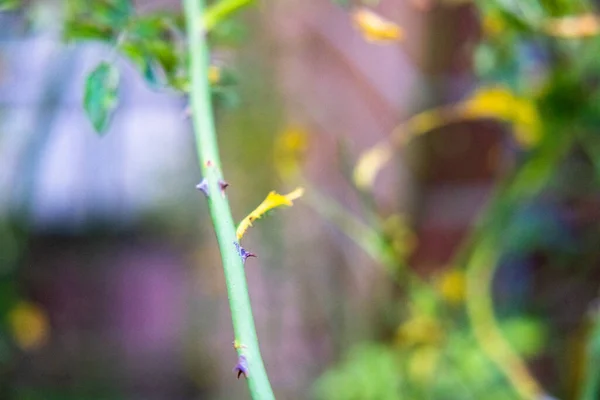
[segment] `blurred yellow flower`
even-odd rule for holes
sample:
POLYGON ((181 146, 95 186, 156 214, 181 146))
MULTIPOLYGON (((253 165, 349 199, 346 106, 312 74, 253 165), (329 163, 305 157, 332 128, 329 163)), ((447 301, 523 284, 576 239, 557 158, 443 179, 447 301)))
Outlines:
POLYGON ((437 281, 437 287, 442 297, 449 303, 455 305, 461 304, 465 296, 465 277, 463 272, 455 269, 450 269, 442 274, 437 281))
POLYGON ((538 143, 541 138, 542 129, 540 116, 534 102, 530 99, 518 97, 507 88, 499 86, 493 87, 482 87, 477 90, 466 100, 462 104, 463 110, 466 116, 470 118, 493 118, 512 123, 514 127, 513 131, 515 139, 524 147, 531 147, 538 143))
POLYGON ((8 317, 9 326, 13 337, 17 345, 24 351, 31 351, 39 348, 45 344, 48 339, 49 333, 49 324, 48 319, 44 311, 33 303, 25 302, 20 302, 9 312, 8 317))
POLYGON ((298 188, 286 195, 279 194, 274 191, 271 191, 260 205, 241 221, 236 230, 237 239, 240 240, 248 229, 252 226, 252 222, 262 217, 268 211, 277 207, 284 206, 293 206, 293 201, 302 196, 304 192, 304 188, 298 188))
POLYGON ((594 14, 589 13, 576 16, 571 16, 548 19, 544 25, 544 29, 548 34, 559 37, 569 39, 589 37, 600 34, 600 17, 594 14))
POLYGON ((501 34, 506 28, 506 24, 501 15, 495 13, 491 13, 484 16, 482 22, 482 29, 485 34, 489 36, 497 36, 501 34))
POLYGON ((211 85, 214 85, 220 82, 221 78, 221 70, 218 66, 214 65, 210 65, 208 68, 208 80, 211 85))
POLYGON ((281 176, 285 178, 288 178, 297 172, 302 158, 308 147, 308 132, 301 125, 291 124, 284 129, 281 134, 277 136, 274 147, 274 158, 275 166, 281 176))
POLYGON ((433 377, 438 364, 440 353, 439 349, 432 346, 424 346, 416 349, 412 352, 408 361, 408 374, 412 381, 423 384, 430 382, 433 377))
POLYGON ((427 344, 437 344, 442 340, 443 336, 442 326, 437 320, 432 317, 424 315, 416 315, 399 326, 396 335, 396 340, 399 345, 409 346, 427 344))
POLYGON ((352 18, 355 26, 362 34, 365 39, 370 42, 387 43, 401 40, 403 35, 402 29, 396 24, 386 19, 364 7, 356 8, 352 13, 352 18))
POLYGON ((382 226, 382 230, 385 236, 390 240, 392 249, 398 256, 403 258, 407 256, 416 248, 417 242, 417 237, 410 229, 403 216, 397 214, 393 214, 384 220, 382 226))

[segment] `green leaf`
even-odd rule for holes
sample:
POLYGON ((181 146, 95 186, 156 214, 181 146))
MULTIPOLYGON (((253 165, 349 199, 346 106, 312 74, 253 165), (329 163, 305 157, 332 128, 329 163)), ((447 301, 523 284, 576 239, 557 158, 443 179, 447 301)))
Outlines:
POLYGON ((248 40, 249 34, 248 30, 245 24, 242 23, 235 18, 231 18, 221 22, 211 30, 211 40, 216 46, 223 47, 238 47, 248 40))
POLYGON ((118 97, 119 71, 112 65, 105 62, 100 64, 91 72, 86 81, 84 99, 84 108, 94 128, 99 135, 103 135, 108 127, 112 114, 118 103, 118 97))
POLYGON ((79 0, 71 0, 67 2, 66 11, 64 34, 66 40, 71 40, 92 39, 104 41, 114 40, 126 27, 133 14, 133 8, 130 0, 107 0, 91 2, 79 0))
POLYGON ((19 0, 0 0, 0 12, 3 11, 9 11, 14 10, 21 7, 23 1, 19 0))
POLYGON ((179 81, 181 76, 185 76, 187 62, 185 53, 183 49, 183 41, 177 16, 169 14, 156 14, 136 18, 131 20, 129 27, 119 46, 119 50, 135 64, 143 77, 151 87, 156 88, 163 87, 168 84, 176 89, 180 89, 179 81))
POLYGON ((206 9, 206 11, 203 16, 203 25, 205 30, 209 31, 217 25, 228 18, 233 14, 239 11, 243 8, 251 4, 254 0, 220 0, 206 9))
POLYGON ((547 336, 546 330, 544 326, 541 322, 531 318, 521 317, 517 317, 506 321, 502 325, 502 329, 505 336, 517 352, 527 357, 531 357, 540 353, 545 344, 547 336))

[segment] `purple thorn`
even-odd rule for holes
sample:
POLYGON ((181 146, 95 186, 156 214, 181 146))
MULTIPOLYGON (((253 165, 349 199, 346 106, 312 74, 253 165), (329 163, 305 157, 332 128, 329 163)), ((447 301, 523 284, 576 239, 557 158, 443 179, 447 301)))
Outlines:
POLYGON ((197 185, 196 184, 196 188, 204 193, 206 197, 209 197, 209 191, 208 182, 206 178, 203 178, 201 182, 197 185))
POLYGON ((245 264, 246 259, 250 257, 254 257, 257 258, 257 255, 246 250, 238 243, 237 242, 233 242, 236 247, 236 249, 238 253, 242 259, 245 264))
POLYGON ((248 378, 249 374, 248 363, 246 358, 243 354, 238 357, 238 361, 236 365, 233 370, 234 373, 238 372, 237 373, 237 378, 238 380, 242 374, 246 378, 248 378))
POLYGON ((221 179, 219 182, 218 181, 221 191, 222 195, 224 195, 226 189, 229 185, 229 183, 221 179))

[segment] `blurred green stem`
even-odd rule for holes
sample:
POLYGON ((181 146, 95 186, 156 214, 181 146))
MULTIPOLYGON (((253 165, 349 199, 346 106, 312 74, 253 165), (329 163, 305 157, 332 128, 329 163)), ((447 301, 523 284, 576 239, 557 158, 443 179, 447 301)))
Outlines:
POLYGON ((593 320, 593 325, 589 335, 586 352, 587 359, 584 383, 580 400, 596 400, 600 391, 600 314, 596 310, 593 320))
POLYGON ((380 233, 364 223, 332 198, 320 194, 318 190, 313 187, 305 180, 302 185, 307 189, 306 198, 309 204, 320 216, 334 224, 337 228, 352 240, 370 256, 374 260, 382 264, 391 275, 395 277, 397 273, 403 267, 402 262, 396 259, 380 233))
POLYGON ((208 205, 220 249, 226 282, 238 355, 246 357, 248 368, 247 381, 252 398, 264 400, 275 399, 261 356, 252 313, 243 262, 236 248, 237 241, 234 224, 227 197, 221 194, 220 182, 223 178, 215 130, 210 88, 208 80, 209 52, 205 28, 202 23, 204 12, 204 0, 183 0, 186 21, 190 61, 189 69, 191 78, 190 100, 199 161, 202 173, 208 184, 208 205))
POLYGON ((530 372, 526 364, 503 336, 494 312, 492 287, 494 275, 501 255, 502 241, 514 213, 521 206, 522 202, 531 198, 541 190, 551 177, 556 167, 571 147, 573 136, 563 134, 552 140, 548 140, 497 189, 483 219, 458 254, 453 265, 465 265, 467 287, 466 300, 466 309, 476 338, 481 348, 505 375, 521 399, 539 399, 545 392, 530 372))

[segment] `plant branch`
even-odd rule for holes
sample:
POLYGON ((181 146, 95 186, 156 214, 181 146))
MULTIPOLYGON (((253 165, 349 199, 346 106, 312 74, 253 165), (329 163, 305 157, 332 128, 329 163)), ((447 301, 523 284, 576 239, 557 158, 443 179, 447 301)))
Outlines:
POLYGON ((566 135, 554 140, 548 140, 513 174, 499 184, 478 226, 465 242, 455 258, 453 265, 465 265, 467 290, 466 297, 466 309, 475 337, 481 348, 506 377, 520 398, 530 400, 541 398, 544 394, 544 390, 529 370, 525 362, 513 349, 509 342, 504 338, 494 311, 492 287, 494 277, 501 255, 502 241, 512 217, 522 202, 527 200, 539 193, 552 176, 556 166, 570 149, 573 140, 571 136, 566 135))
POLYGON ((220 182, 223 178, 215 130, 210 88, 208 80, 209 53, 205 29, 201 22, 204 11, 204 0, 183 0, 186 21, 190 62, 189 68, 191 80, 190 98, 199 163, 204 177, 208 185, 207 196, 209 209, 221 253, 229 300, 235 337, 235 347, 238 353, 238 357, 246 363, 248 386, 253 399, 270 400, 274 397, 261 356, 252 313, 243 262, 236 247, 237 243, 235 227, 227 197, 221 194, 220 182))

